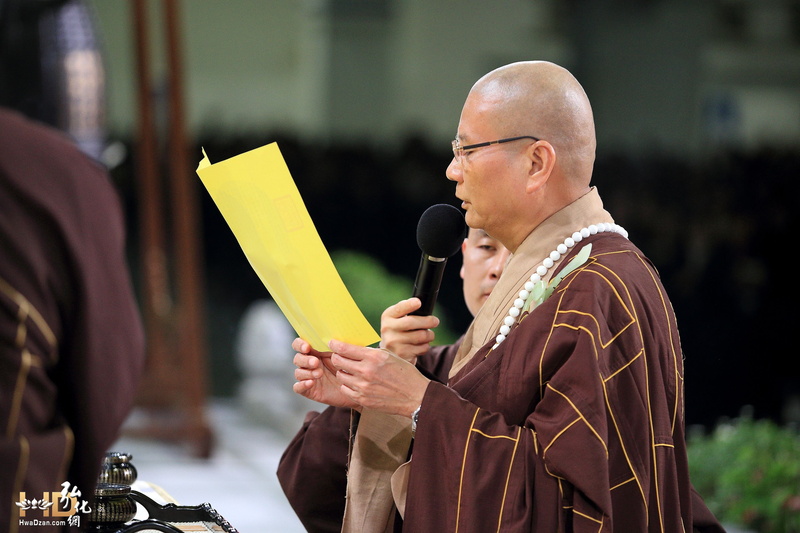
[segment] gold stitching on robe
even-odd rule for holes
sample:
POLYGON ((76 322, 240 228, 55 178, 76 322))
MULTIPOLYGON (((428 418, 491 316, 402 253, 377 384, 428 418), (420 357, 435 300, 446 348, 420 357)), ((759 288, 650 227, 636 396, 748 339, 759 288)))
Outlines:
MULTIPOLYGON (((584 423, 603 445, 608 458, 608 449, 607 444, 603 440, 597 431, 589 422, 569 397, 562 392, 556 389, 550 384, 546 386, 551 390, 560 395, 567 401, 579 417, 584 423)), ((557 440, 558 436, 548 445, 548 448, 557 440)))
MULTIPOLYGON (((651 407, 648 367, 645 363, 644 367, 645 380, 646 402, 650 427, 651 449, 653 468, 652 474, 655 482, 655 496, 659 517, 660 527, 662 531, 664 527, 663 518, 663 512, 660 492, 658 488, 658 458, 656 452, 655 432, 653 424, 653 418, 651 407)), ((676 378, 682 380, 678 370, 677 357, 672 339, 672 326, 663 293, 657 282, 657 278, 652 269, 637 253, 637 257, 650 275, 654 286, 661 299, 668 325, 669 338, 676 378)), ((674 432, 680 398, 680 389, 676 387, 675 403, 673 407, 671 431, 674 432)), ((614 275, 627 294, 627 300, 631 302, 631 297, 626 284, 611 270, 607 266, 600 264, 597 268, 602 268, 614 275)), ((630 306, 635 324, 639 324, 635 306, 630 306)), ((641 328, 638 328, 640 340, 644 347, 644 342, 641 328)), ((620 441, 624 452, 624 442, 620 441)), ((609 411, 614 419, 613 413, 609 407, 609 411)), ((646 352, 642 351, 642 355, 646 356, 646 352)), ((626 460, 630 461, 626 453, 626 460)), ((647 506, 645 497, 645 508, 647 506)))
POLYGON ((573 509, 573 513, 576 515, 580 516, 597 523, 602 525, 602 520, 600 520, 585 514, 573 509))
MULTIPOLYGON (((624 309, 626 309, 631 316, 632 322, 627 326, 615 334, 613 338, 606 343, 601 341, 600 345, 605 349, 626 329, 630 326, 639 324, 635 307, 631 305, 626 305, 613 283, 605 276, 597 271, 602 268, 611 274, 624 289, 627 297, 627 301, 631 303, 631 297, 626 284, 612 271, 608 269, 605 265, 592 263, 597 270, 586 267, 576 272, 574 280, 580 272, 585 272, 597 274, 607 281, 624 309)), ((653 474, 658 487, 658 460, 655 451, 656 447, 651 406, 649 387, 649 377, 648 368, 644 367, 646 387, 646 397, 648 417, 651 433, 651 445, 653 461, 653 474)), ((676 385, 682 381, 676 360, 677 355, 672 342, 672 323, 669 321, 670 343, 673 359, 676 378, 676 385)), ((660 296, 662 301, 662 305, 665 310, 665 315, 669 320, 669 315, 664 298, 663 292, 659 288, 651 268, 648 267, 646 263, 643 263, 649 273, 660 296)), ((594 322, 598 332, 600 332, 597 319, 592 314, 575 311, 563 310, 559 309, 556 314, 565 313, 563 314, 574 313, 590 318, 594 322)), ((596 343, 599 337, 594 335, 584 326, 579 327, 568 324, 554 323, 553 327, 565 326, 573 329, 586 331, 596 343)), ((675 394, 675 403, 672 414, 672 428, 673 434, 678 412, 678 408, 680 400, 680 393, 675 394)), ((656 488, 656 494, 655 494, 662 531, 663 529, 663 514, 660 491, 656 488)), ((623 441, 617 426, 617 434, 620 439, 620 444, 631 471, 635 472, 633 469, 623 441)), ((606 391, 606 401, 609 413, 616 427, 617 425, 616 418, 613 411, 608 403, 608 396, 606 391)), ((615 370, 614 374, 605 379, 600 376, 605 391, 606 382, 612 378, 626 367, 615 370)), ((572 406, 577 412, 577 409, 567 396, 555 389, 548 383, 547 387, 561 394, 572 406)), ((635 474, 634 474, 645 504, 645 508, 648 507, 641 484, 635 474)), ((549 445, 552 445, 567 428, 564 428, 549 445)), ((637 328, 638 334, 644 347, 641 328, 637 328)), ((637 354, 634 360, 646 354, 643 350, 637 354)), ((633 361, 633 359, 626 364, 627 368, 633 361)), ((641 257, 636 254, 640 261, 642 261, 641 257)), ((574 422, 567 426, 569 427, 573 426, 574 422)), ((630 253, 628 252, 613 252, 616 253, 630 253)), ((587 426, 594 430, 587 422, 587 426)), ((568 290, 569 284, 564 290, 568 290)))
POLYGON ((626 369, 643 355, 644 351, 640 350, 637 354, 624 365, 618 369, 612 374, 604 378, 601 374, 601 379, 603 382, 607 382, 614 378, 621 372, 626 369))
POLYGON ((26 300, 18 301, 17 326, 17 333, 15 339, 15 348, 23 348, 27 335, 26 317, 28 316, 28 312, 29 306, 26 300))
MULTIPOLYGON (((631 321, 618 331, 609 339, 604 341, 601 339, 599 321, 592 314, 580 311, 569 309, 558 309, 558 314, 574 314, 589 317, 594 324, 597 332, 597 339, 600 339, 600 346, 604 349, 611 345, 616 339, 630 327, 636 324, 636 320, 634 316, 635 310, 632 310, 630 305, 626 305, 613 283, 605 276, 596 270, 588 268, 583 268, 579 273, 593 274, 599 276, 602 280, 606 282, 616 297, 620 305, 625 310, 631 321)), ((569 324, 556 323, 555 326, 569 326, 569 324)))
POLYGON ((15 289, 0 277, 0 293, 4 293, 7 297, 16 303, 22 308, 24 306, 26 310, 26 315, 37 327, 55 352, 58 342, 54 333, 45 320, 41 315, 20 292, 15 289))
POLYGON ((491 439, 507 439, 512 441, 517 442, 519 437, 515 438, 505 435, 491 435, 487 434, 480 430, 476 429, 472 429, 471 432, 479 434, 484 437, 491 439))
MULTIPOLYGON (((680 373, 677 358, 678 358, 673 341, 672 329, 673 325, 670 319, 671 313, 667 306, 667 299, 657 282, 655 274, 648 264, 639 256, 639 259, 650 274, 652 280, 661 300, 664 313, 668 327, 668 337, 673 360, 673 367, 675 372, 676 384, 676 390, 680 390, 677 385, 683 382, 683 377, 680 373)), ((680 406, 681 394, 676 394, 673 408, 671 430, 674 436, 675 427, 680 406)))
POLYGON ((478 415, 479 409, 476 410, 467 433, 463 457, 462 458, 462 464, 459 483, 458 497, 457 501, 456 518, 455 532, 457 532, 459 528, 460 514, 463 485, 464 472, 466 467, 466 461, 469 447, 470 435, 473 429, 478 415))
POLYGON ((574 420, 563 428, 557 433, 549 444, 544 448, 543 452, 543 456, 545 456, 549 448, 559 439, 561 435, 565 432, 580 420, 580 418, 575 418, 574 420))
MULTIPOLYGON (((659 488, 659 476, 658 457, 656 452, 655 431, 652 412, 652 405, 650 395, 650 378, 647 363, 643 366, 645 381, 646 401, 650 431, 650 435, 652 462, 653 466, 652 473, 654 480, 654 490, 659 519, 659 525, 662 532, 664 531, 664 523, 661 496, 659 488)), ((658 287, 658 284, 651 269, 644 264, 654 283, 656 289, 662 297, 662 306, 663 304, 663 295, 658 287)), ((626 284, 617 277, 618 281, 626 291, 628 298, 628 302, 632 300, 631 296, 626 284)), ((644 337, 640 326, 638 329, 641 346, 644 346, 644 337)), ((638 326, 639 322, 635 307, 631 307, 634 315, 635 322, 638 326)), ((673 353, 673 362, 675 357, 674 351, 674 347, 671 343, 671 349, 673 353)), ((646 351, 642 351, 645 359, 647 355, 646 351)), ((680 394, 680 392, 676 392, 676 399, 680 394)), ((611 272, 606 266, 602 267, 611 272)), ((672 338, 670 325, 670 339, 672 338)), ((669 316, 667 320, 669 323, 669 316)))
POLYGON ((610 491, 612 491, 633 481, 638 481, 636 477, 634 477, 636 476, 632 477, 627 480, 617 484, 617 485, 610 487, 610 491))
POLYGON ((628 466, 631 471, 639 489, 645 509, 649 507, 643 486, 633 465, 619 427, 615 414, 609 401, 609 397, 606 385, 608 380, 601 380, 604 393, 604 397, 608 411, 614 426, 622 453, 628 466))
POLYGON ((522 429, 523 428, 519 427, 517 433, 516 439, 512 439, 515 443, 510 462, 509 461, 509 466, 503 494, 502 502, 498 519, 498 525, 497 532, 499 533, 501 529, 502 520, 505 503, 508 492, 508 488, 510 481, 511 474, 519 443, 522 429))
POLYGON ((28 378, 30 368, 32 367, 33 358, 27 349, 23 349, 21 354, 20 365, 15 386, 10 409, 6 432, 7 438, 10 438, 15 434, 21 409, 23 395, 28 378))
POLYGON ((20 364, 8 417, 6 436, 10 438, 16 432, 21 410, 24 391, 32 367, 39 366, 43 364, 39 357, 31 353, 25 346, 28 339, 28 320, 37 327, 52 349, 52 357, 55 361, 57 341, 51 329, 41 315, 20 292, 16 290, 2 278, 0 278, 0 292, 17 304, 17 331, 14 345, 20 350, 20 364))

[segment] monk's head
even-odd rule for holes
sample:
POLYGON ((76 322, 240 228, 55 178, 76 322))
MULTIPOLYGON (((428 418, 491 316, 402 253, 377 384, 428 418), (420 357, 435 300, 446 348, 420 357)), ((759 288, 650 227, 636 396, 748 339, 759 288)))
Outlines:
POLYGON ((454 148, 454 158, 446 171, 448 178, 456 182, 456 196, 462 200, 469 226, 483 229, 513 251, 538 224, 588 191, 595 157, 596 140, 591 106, 581 84, 565 69, 550 62, 532 61, 514 63, 498 68, 479 79, 471 89, 463 106, 454 148))

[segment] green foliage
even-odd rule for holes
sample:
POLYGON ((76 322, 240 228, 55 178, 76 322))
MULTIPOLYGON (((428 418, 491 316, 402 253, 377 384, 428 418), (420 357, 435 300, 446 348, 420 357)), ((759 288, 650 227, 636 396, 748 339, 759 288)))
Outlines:
MULTIPOLYGON (((331 257, 345 285, 363 314, 376 331, 380 332, 380 316, 386 308, 402 300, 409 298, 413 291, 413 280, 391 274, 379 261, 367 255, 353 251, 344 250, 331 253, 331 257)), ((458 336, 454 335, 448 327, 445 314, 441 308, 437 307, 434 312, 440 319, 440 325, 436 330, 436 337, 435 344, 449 344, 455 341, 458 336)))
POLYGON ((761 533, 800 533, 800 434, 794 430, 781 427, 769 420, 756 420, 746 414, 733 421, 718 425, 710 435, 699 433, 690 435, 687 442, 692 483, 721 522, 739 525, 761 533))

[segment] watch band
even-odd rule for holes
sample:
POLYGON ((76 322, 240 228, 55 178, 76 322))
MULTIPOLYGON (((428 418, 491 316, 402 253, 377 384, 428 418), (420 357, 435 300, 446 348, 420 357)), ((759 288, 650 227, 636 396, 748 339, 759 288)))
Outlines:
POLYGON ((418 420, 419 414, 421 407, 421 405, 415 409, 411 416, 411 425, 412 437, 414 436, 416 431, 418 420))

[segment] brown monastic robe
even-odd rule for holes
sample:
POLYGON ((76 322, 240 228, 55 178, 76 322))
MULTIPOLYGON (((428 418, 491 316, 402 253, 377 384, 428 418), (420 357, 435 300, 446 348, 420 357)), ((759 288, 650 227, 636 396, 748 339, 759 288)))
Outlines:
MULTIPOLYGON (((75 526, 41 525, 45 522, 66 522, 66 517, 54 517, 54 508, 21 510, 16 504, 24 491, 27 501, 60 492, 65 481, 81 493, 75 504, 91 501, 104 454, 118 436, 119 428, 132 406, 144 362, 144 335, 125 256, 125 229, 119 197, 105 170, 78 150, 63 134, 27 120, 18 114, 0 109, 0 531, 50 533, 57 531, 79 531, 75 526), (27 522, 39 521, 38 525, 19 524, 22 511, 27 522)), ((87 525, 89 505, 78 512, 82 528, 87 525)))
MULTIPOLYGON (((518 321, 504 342, 494 349, 496 333, 521 286, 547 253, 575 231, 596 222, 611 222, 595 190, 538 226, 511 258, 501 279, 468 332, 447 386, 432 381, 423 400, 405 491, 394 488, 394 499, 404 516, 403 531, 419 533, 510 531, 575 532, 669 532, 722 530, 690 485, 684 437, 682 352, 673 310, 654 267, 633 244, 619 234, 598 234, 582 241, 547 274, 555 275, 583 245, 592 244, 590 260, 566 277, 547 301, 518 321)), ((345 515, 344 530, 385 531, 391 529, 367 508, 366 518, 345 515)), ((353 477, 352 467, 347 492, 351 499, 374 490, 361 484, 370 476, 353 477)))

